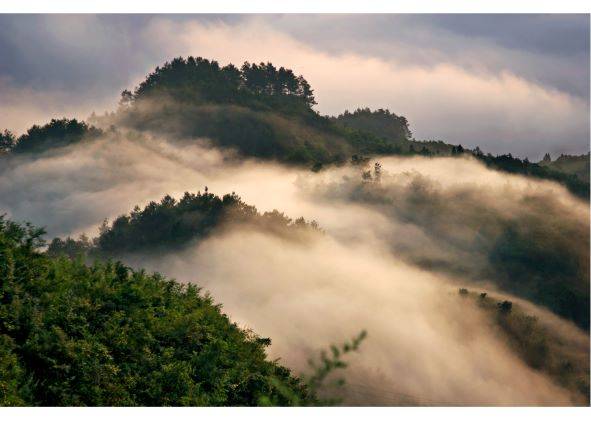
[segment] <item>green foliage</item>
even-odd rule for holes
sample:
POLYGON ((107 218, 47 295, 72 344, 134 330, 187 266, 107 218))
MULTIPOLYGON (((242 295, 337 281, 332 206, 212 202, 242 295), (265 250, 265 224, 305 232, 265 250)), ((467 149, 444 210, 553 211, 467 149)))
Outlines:
POLYGON ((388 110, 380 109, 372 111, 368 108, 359 108, 352 113, 347 110, 342 114, 333 119, 339 126, 369 133, 389 142, 391 144, 406 145, 408 140, 413 136, 408 126, 408 122, 406 118, 392 113, 388 110))
POLYGON ((537 317, 528 314, 518 306, 507 300, 503 300, 499 302, 485 293, 473 296, 478 306, 484 310, 490 315, 511 348, 516 351, 525 363, 536 370, 542 371, 550 376, 560 385, 579 394, 584 402, 589 403, 589 348, 582 354, 566 342, 564 338, 550 327, 544 326, 537 317))
POLYGON ((545 179, 555 181, 563 185, 574 194, 584 199, 589 199, 590 191, 590 187, 589 182, 580 178, 575 174, 571 174, 555 170, 550 167, 530 162, 526 159, 524 161, 509 154, 495 156, 480 154, 474 156, 490 168, 507 172, 529 176, 541 179, 545 179))
POLYGON ((37 250, 42 232, 29 226, 21 226, 0 217, 0 405, 105 406, 257 405, 263 397, 278 405, 292 404, 270 380, 277 380, 290 389, 299 403, 312 403, 314 398, 304 385, 285 368, 267 360, 264 348, 271 342, 236 326, 210 298, 193 285, 185 286, 156 274, 149 275, 142 271, 133 271, 119 263, 107 262, 86 266, 79 260, 51 258, 37 250))
MULTIPOLYGON (((325 383, 330 375, 337 369, 343 369, 347 367, 347 363, 343 359, 344 355, 357 350, 362 342, 367 336, 367 332, 363 330, 360 334, 353 338, 350 342, 345 342, 342 346, 331 345, 330 350, 330 355, 325 351, 321 351, 318 362, 312 358, 308 361, 309 365, 313 370, 311 374, 303 377, 307 386, 313 392, 318 392, 321 388, 326 387, 325 383)), ((344 384, 344 379, 337 379, 336 384, 340 386, 344 384)))
POLYGON ((502 233, 491 248, 489 260, 494 269, 494 277, 502 287, 548 307, 560 315, 572 320, 585 329, 589 329, 590 298, 589 293, 589 266, 588 262, 589 240, 588 233, 581 233, 579 228, 568 223, 545 218, 543 222, 532 215, 527 223, 520 221, 506 222, 502 233))
POLYGON ((23 406, 30 402, 31 398, 31 390, 30 380, 26 378, 25 372, 18 361, 18 357, 15 353, 15 344, 12 338, 2 334, 0 337, 0 406, 23 406))
POLYGON ((200 240, 206 237, 215 229, 220 229, 233 224, 245 225, 278 235, 295 239, 319 228, 315 221, 307 222, 302 218, 293 220, 276 210, 260 214, 255 207, 246 204, 234 193, 220 197, 208 192, 207 187, 204 193, 193 194, 186 192, 179 201, 167 195, 158 203, 152 201, 142 211, 137 205, 130 214, 117 217, 110 226, 105 222, 99 230, 100 235, 92 241, 85 237, 75 240, 71 238, 62 239, 56 238, 49 244, 48 253, 53 256, 66 255, 73 258, 79 255, 93 255, 97 257, 115 257, 127 252, 162 250, 169 250, 185 246, 187 242, 200 240))
POLYGON ((239 69, 232 65, 221 67, 214 61, 191 57, 175 59, 159 67, 140 84, 133 94, 127 90, 122 93, 121 107, 116 117, 118 124, 140 130, 149 130, 182 140, 203 137, 210 139, 216 146, 235 149, 243 155, 310 166, 346 162, 352 154, 388 154, 405 152, 400 143, 405 142, 410 133, 406 119, 382 110, 370 114, 369 119, 383 119, 389 132, 388 136, 382 137, 326 117, 322 117, 311 108, 315 103, 312 88, 302 76, 296 77, 291 70, 268 63, 252 64, 247 62, 239 69))
MULTIPOLYGON (((270 63, 251 64, 247 62, 239 69, 231 64, 220 68, 217 61, 191 57, 186 59, 181 57, 176 58, 155 69, 136 89, 132 97, 133 101, 160 96, 167 96, 181 102, 204 103, 228 103, 263 109, 279 108, 285 111, 304 110, 315 104, 313 91, 307 81, 301 76, 296 77, 292 70, 281 67, 278 69, 270 63)), ((123 91, 125 101, 129 99, 129 91, 123 91)))
POLYGON ((214 146, 237 151, 240 155, 309 166, 317 162, 323 164, 344 162, 354 152, 354 148, 346 138, 321 117, 312 112, 286 114, 277 109, 265 110, 231 104, 202 104, 182 103, 163 99, 146 105, 141 102, 119 111, 116 117, 117 124, 140 131, 149 131, 165 136, 169 139, 183 144, 194 138, 208 138, 214 146))
POLYGON ((3 132, 0 132, 0 154, 10 152, 14 146, 15 146, 17 141, 15 136, 12 132, 8 130, 4 130, 3 132))
POLYGON ((19 137, 17 143, 12 147, 12 152, 17 153, 39 153, 54 148, 65 146, 79 142, 84 139, 88 140, 93 139, 101 135, 102 131, 83 122, 80 122, 75 119, 68 119, 64 118, 59 120, 53 119, 47 124, 43 126, 34 125, 26 133, 19 137))

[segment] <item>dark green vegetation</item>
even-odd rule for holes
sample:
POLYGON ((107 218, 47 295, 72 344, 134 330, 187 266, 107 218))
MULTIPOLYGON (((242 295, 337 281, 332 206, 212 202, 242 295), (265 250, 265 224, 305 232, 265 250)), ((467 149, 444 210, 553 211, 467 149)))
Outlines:
POLYGON ((498 300, 484 293, 471 292, 466 289, 460 289, 460 295, 473 301, 491 317, 494 326, 509 345, 523 360, 528 366, 547 374, 560 385, 571 391, 577 392, 580 396, 579 401, 589 404, 589 389, 590 385, 589 376, 589 353, 580 354, 580 349, 569 344, 568 336, 563 336, 549 327, 543 325, 537 317, 530 315, 518 305, 511 302, 498 300))
POLYGON ((488 257, 491 268, 491 275, 503 288, 546 306, 558 314, 573 321, 589 331, 589 242, 588 229, 585 233, 576 225, 546 218, 539 214, 531 213, 524 217, 525 221, 515 220, 502 222, 500 227, 502 231, 491 246, 488 257))
POLYGON ((576 156, 561 154, 556 160, 552 161, 550 156, 547 153, 543 160, 538 163, 541 166, 556 171, 577 176, 580 179, 588 183, 590 174, 590 153, 576 156))
POLYGON ((114 117, 115 125, 165 134, 169 137, 180 139, 207 137, 218 147, 235 149, 244 155, 304 164, 337 162, 345 160, 350 154, 350 147, 326 119, 319 116, 311 107, 315 102, 312 90, 305 79, 282 67, 278 69, 270 63, 252 64, 246 63, 239 69, 232 65, 222 67, 215 61, 199 58, 177 58, 157 68, 133 92, 123 91, 122 106, 114 117))
MULTIPOLYGON (((247 156, 277 160, 288 163, 319 166, 332 163, 344 163, 354 154, 380 154, 401 152, 398 145, 400 139, 392 140, 338 124, 320 115, 311 108, 315 103, 312 90, 303 76, 296 77, 291 70, 282 68, 277 69, 270 63, 253 64, 245 63, 240 70, 232 65, 220 67, 216 61, 190 57, 188 59, 178 58, 158 68, 132 92, 123 91, 122 106, 113 118, 116 125, 165 134, 181 140, 202 137, 208 138, 218 147, 234 149, 247 156)), ((390 115, 392 119, 391 125, 397 126, 403 137, 409 134, 405 119, 390 115)))
POLYGON ((310 85, 302 76, 295 76, 292 70, 282 67, 278 69, 270 63, 251 64, 246 61, 240 69, 231 64, 221 68, 217 62, 201 58, 190 57, 186 59, 179 57, 157 68, 136 88, 134 93, 125 90, 122 97, 123 102, 147 98, 159 99, 168 96, 183 102, 196 103, 229 103, 270 110, 278 108, 290 112, 301 110, 307 111, 316 103, 310 85))
POLYGON ((347 111, 332 120, 344 127, 371 133, 383 139, 405 145, 411 137, 411 133, 408 127, 408 122, 405 117, 393 114, 388 110, 379 109, 373 112, 368 108, 358 109, 351 113, 347 111))
POLYGON ((102 133, 102 131, 83 122, 80 122, 75 119, 64 119, 59 120, 53 119, 47 124, 43 126, 34 125, 26 133, 19 137, 11 150, 15 153, 37 153, 56 148, 66 146, 77 143, 83 140, 88 141, 99 137, 102 133))
POLYGON ((557 166, 546 166, 539 163, 531 163, 526 159, 524 160, 514 157, 510 154, 494 156, 489 154, 475 153, 474 156, 490 168, 507 172, 543 179, 559 182, 569 189, 572 193, 584 199, 589 199, 590 189, 589 180, 584 178, 577 174, 569 171, 564 171, 557 166))
MULTIPOLYGON (((436 156, 460 155, 471 151, 439 141, 413 141, 406 118, 381 109, 372 112, 367 108, 345 113, 333 118, 321 116, 311 108, 315 103, 312 87, 302 76, 296 76, 291 70, 268 63, 220 66, 216 61, 191 57, 186 59, 179 57, 157 68, 132 92, 128 90, 123 91, 118 112, 99 117, 93 116, 89 121, 99 127, 110 128, 128 128, 160 134, 171 140, 190 142, 196 138, 208 138, 214 146, 238 151, 241 155, 307 166, 319 171, 323 165, 345 163, 353 156, 359 157, 392 154, 436 156)), ((6 130, 0 137, 0 152, 38 152, 100 136, 101 130, 74 119, 53 120, 43 127, 34 126, 24 135, 17 139, 6 130)), ((589 198, 589 182, 580 171, 565 170, 565 166, 559 164, 547 165, 533 163, 507 155, 493 156, 476 149, 472 154, 491 168, 538 178, 553 180, 563 184, 573 193, 584 198, 589 198)))
POLYGON ((215 230, 221 230, 232 225, 246 226, 291 239, 301 239, 311 231, 320 231, 315 221, 307 223, 302 217, 294 221, 275 210, 271 212, 259 213, 255 207, 246 204, 234 193, 220 197, 207 192, 194 194, 186 192, 179 202, 167 195, 159 203, 151 202, 142 210, 138 206, 128 215, 123 215, 114 220, 111 226, 105 223, 99 230, 101 235, 91 241, 83 235, 78 241, 68 237, 64 240, 57 238, 52 241, 47 252, 53 256, 66 255, 73 258, 79 255, 97 257, 120 257, 123 253, 168 251, 181 248, 191 241, 198 241, 208 236, 215 230))
POLYGON ((141 271, 133 271, 119 263, 107 262, 86 266, 79 260, 52 258, 40 252, 42 231, 0 219, 0 405, 93 406, 149 405, 247 405, 268 404, 287 405, 316 403, 313 395, 301 381, 291 375, 289 370, 266 358, 265 348, 271 341, 241 329, 231 322, 218 305, 192 285, 185 286, 157 275, 149 275, 141 271))
POLYGON ((392 246, 397 256, 405 257, 414 264, 430 270, 442 271, 456 277, 464 277, 473 280, 492 280, 502 289, 547 307, 585 329, 589 330, 589 249, 589 222, 563 205, 559 198, 539 193, 516 197, 508 203, 467 186, 447 190, 432 180, 418 175, 406 175, 404 184, 397 182, 397 175, 384 174, 378 166, 373 176, 367 171, 359 181, 344 182, 337 188, 330 188, 328 193, 344 191, 347 198, 372 207, 395 221, 401 221, 433 239, 432 246, 441 244, 444 250, 433 253, 411 242, 406 245, 398 239, 392 239, 392 246), (513 207, 508 214, 503 207, 513 207))
POLYGON ((11 132, 9 130, 5 130, 2 132, 0 132, 0 154, 4 154, 10 152, 14 146, 15 146, 17 141, 15 135, 11 132))

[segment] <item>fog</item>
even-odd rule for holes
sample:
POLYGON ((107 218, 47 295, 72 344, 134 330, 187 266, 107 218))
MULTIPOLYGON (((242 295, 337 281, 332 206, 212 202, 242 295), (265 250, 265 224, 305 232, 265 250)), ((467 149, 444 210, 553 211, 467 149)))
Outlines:
MULTIPOLYGON (((344 396, 353 403, 370 404, 567 404, 572 399, 569 393, 553 384, 550 380, 528 367, 508 348, 492 326, 492 322, 472 304, 464 302, 457 293, 457 286, 451 280, 410 267, 369 245, 346 246, 329 237, 319 239, 311 245, 295 244, 259 233, 236 231, 207 241, 180 254, 159 258, 129 260, 183 280, 194 280, 212 293, 232 319, 272 339, 271 356, 297 371, 308 371, 306 359, 330 343, 339 343, 366 328, 369 333, 359 352, 347 358, 352 364, 345 374, 349 386, 344 396)), ((575 345, 584 352, 588 344, 588 338, 574 329, 575 345)))
POLYGON ((219 195, 233 191, 261 211, 276 209, 294 218, 316 219, 324 231, 308 242, 298 242, 243 227, 233 227, 174 253, 155 257, 148 254, 124 257, 130 265, 158 271, 182 282, 193 282, 207 289, 233 321, 273 340, 268 354, 298 372, 307 370, 306 359, 331 343, 340 343, 365 329, 369 333, 359 352, 347 358, 351 363, 345 374, 348 383, 343 392, 348 404, 581 404, 587 399, 558 385, 553 379, 527 366, 511 348, 488 314, 456 293, 460 285, 519 302, 588 365, 589 355, 589 334, 538 306, 513 297, 499 289, 486 257, 502 222, 538 225, 542 216, 551 230, 550 242, 568 235, 575 259, 588 258, 589 206, 555 183, 523 178, 489 170, 474 160, 463 158, 383 158, 380 181, 361 181, 361 168, 346 166, 317 172, 242 159, 207 147, 207 139, 181 146, 162 139, 128 132, 115 134, 31 158, 25 156, 9 158, 0 163, 0 209, 13 219, 47 227, 48 237, 95 233, 103 218, 110 219, 168 194, 178 198, 183 192, 207 189, 219 195))

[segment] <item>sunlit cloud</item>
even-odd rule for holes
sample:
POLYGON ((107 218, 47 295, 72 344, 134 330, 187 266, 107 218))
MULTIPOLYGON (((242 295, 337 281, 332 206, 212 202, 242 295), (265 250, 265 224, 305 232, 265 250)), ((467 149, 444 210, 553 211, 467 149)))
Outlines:
MULTIPOLYGON (((1 105, 0 125, 19 133, 32 124, 65 115, 84 118, 91 112, 115 108, 118 94, 123 88, 136 86, 150 70, 175 56, 195 55, 240 65, 244 61, 269 61, 292 68, 307 78, 315 89, 319 113, 334 115, 357 107, 388 108, 407 117, 416 139, 441 139, 448 142, 480 147, 494 153, 510 153, 536 160, 544 153, 582 153, 588 150, 589 128, 589 95, 566 83, 584 80, 589 70, 579 58, 579 49, 568 53, 577 59, 570 64, 564 62, 555 49, 546 56, 527 44, 522 51, 502 40, 496 43, 485 37, 470 37, 458 30, 454 32, 434 18, 397 17, 401 28, 386 31, 387 36, 372 33, 372 25, 388 25, 388 17, 309 16, 311 32, 295 31, 306 22, 306 15, 290 16, 229 16, 208 18, 200 16, 151 16, 127 22, 121 19, 87 16, 82 23, 70 25, 68 16, 43 17, 33 32, 64 61, 62 71, 71 82, 61 84, 55 63, 49 62, 48 72, 26 78, 3 76, 0 80, 1 105), (350 25, 358 22, 359 38, 354 38, 350 25), (539 69, 547 69, 548 74, 538 75, 539 69)), ((50 59, 26 38, 12 36, 13 46, 30 54, 34 70, 50 59)))

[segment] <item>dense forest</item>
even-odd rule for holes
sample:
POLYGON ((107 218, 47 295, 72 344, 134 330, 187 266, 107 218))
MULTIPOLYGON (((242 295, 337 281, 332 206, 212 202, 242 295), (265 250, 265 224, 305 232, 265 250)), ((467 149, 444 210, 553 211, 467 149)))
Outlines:
POLYGON ((296 76, 292 70, 266 63, 245 63, 239 68, 231 64, 222 67, 215 61, 197 57, 179 57, 157 68, 133 91, 123 91, 118 112, 91 116, 88 123, 66 118, 52 121, 42 126, 35 125, 17 139, 9 130, 0 134, 0 152, 38 152, 98 137, 105 130, 128 128, 160 134, 180 142, 188 142, 194 138, 207 138, 217 147, 235 149, 242 155, 307 166, 319 171, 323 165, 347 163, 352 157, 368 157, 378 155, 409 155, 440 156, 469 154, 493 169, 560 182, 576 195, 585 198, 589 198, 589 181, 583 176, 584 169, 558 164, 534 163, 514 157, 509 154, 495 156, 483 153, 478 147, 473 151, 462 147, 441 142, 413 140, 407 119, 387 110, 362 108, 333 117, 321 116, 312 108, 315 103, 312 87, 302 76, 296 76))
POLYGON ((180 405, 257 405, 262 399, 277 404, 289 404, 290 399, 281 394, 275 379, 289 387, 302 403, 314 400, 304 385, 285 368, 267 359, 264 348, 271 341, 241 329, 231 322, 209 296, 201 294, 199 288, 127 268, 121 263, 104 262, 86 266, 80 260, 52 259, 37 250, 42 245, 41 230, 0 219, 0 405, 89 406, 180 405))
POLYGON ((64 255, 74 258, 80 255, 96 258, 119 257, 125 253, 141 252, 168 251, 185 247, 188 242, 200 241, 215 231, 238 225, 260 230, 293 240, 303 239, 310 232, 321 232, 320 228, 315 221, 308 222, 301 218, 293 220, 276 210, 260 214, 256 208, 245 203, 234 193, 220 197, 207 191, 194 194, 188 192, 178 201, 167 194, 159 203, 152 201, 143 210, 136 206, 129 215, 118 216, 110 226, 105 220, 99 230, 99 236, 91 240, 83 235, 76 240, 69 237, 65 239, 56 238, 49 244, 48 254, 52 256, 64 255))
POLYGON ((5 131, 2 138, 5 146, 5 150, 9 150, 16 154, 27 153, 39 153, 44 152, 53 148, 57 148, 75 144, 82 141, 90 141, 99 137, 103 132, 95 127, 91 126, 84 122, 80 122, 75 119, 53 119, 48 123, 42 126, 34 125, 23 135, 16 139, 12 133, 5 131))

